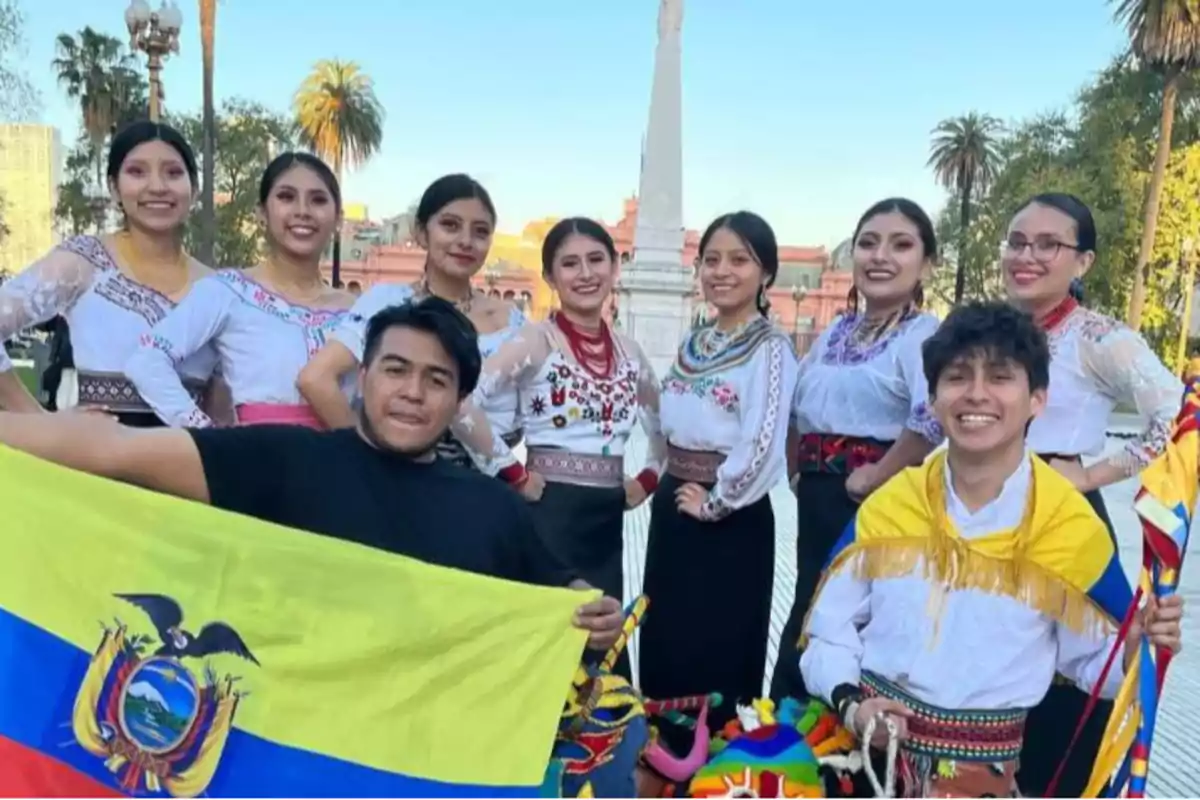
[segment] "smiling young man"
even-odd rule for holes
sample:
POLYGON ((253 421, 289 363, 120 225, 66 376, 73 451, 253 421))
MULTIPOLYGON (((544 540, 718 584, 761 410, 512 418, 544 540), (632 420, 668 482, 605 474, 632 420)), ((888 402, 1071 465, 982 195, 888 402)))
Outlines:
MULTIPOLYGON (((144 430, 123 427, 104 417, 80 414, 34 415, 0 413, 0 443, 62 465, 298 529, 343 539, 435 564, 524 583, 583 588, 546 549, 535 532, 525 500, 498 481, 435 458, 434 447, 477 382, 481 366, 474 326, 449 303, 432 297, 416 304, 386 308, 370 320, 358 385, 363 398, 357 428, 322 432, 296 425, 265 425, 230 428, 144 430)), ((620 600, 607 597, 580 607, 575 624, 590 631, 589 646, 605 650, 619 635, 622 619, 620 600)))
MULTIPOLYGON (((948 437, 948 449, 932 454, 923 465, 903 471, 869 497, 834 551, 806 624, 801 669, 808 688, 835 706, 852 731, 860 735, 875 720, 874 746, 886 746, 888 721, 899 730, 904 795, 931 797, 1013 796, 1026 715, 1045 695, 1057 671, 1089 692, 1097 683, 1132 595, 1105 525, 1070 482, 1027 450, 1024 437, 1030 422, 1045 406, 1050 354, 1044 334, 1027 315, 1003 303, 970 304, 954 310, 924 345, 923 354, 933 409, 948 437)), ((1179 650, 1181 602, 1174 598, 1145 608, 1129 635, 1135 643, 1144 629, 1154 644, 1179 650)), ((1117 663, 1099 689, 1102 695, 1113 698, 1124 676, 1123 664, 1117 663)), ((1126 646, 1126 665, 1136 649, 1126 646)))

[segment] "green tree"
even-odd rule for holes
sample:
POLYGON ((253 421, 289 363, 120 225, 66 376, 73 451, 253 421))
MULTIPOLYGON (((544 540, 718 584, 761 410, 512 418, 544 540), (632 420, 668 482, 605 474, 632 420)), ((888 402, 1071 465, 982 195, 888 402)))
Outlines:
MULTIPOLYGON (((384 110, 375 95, 372 81, 356 63, 337 60, 322 60, 317 63, 294 97, 293 107, 301 142, 329 162, 340 183, 345 168, 356 168, 371 158, 381 147, 384 110)), ((334 286, 340 287, 340 237, 334 237, 332 279, 334 286)))
POLYGON ((75 36, 60 33, 56 41, 56 57, 51 64, 60 84, 70 98, 78 102, 82 127, 91 142, 97 189, 104 190, 104 154, 106 141, 122 124, 148 115, 148 86, 136 60, 121 40, 85 27, 75 36))
POLYGON ((104 213, 107 203, 100 202, 102 196, 98 196, 93 189, 93 171, 96 158, 90 138, 82 133, 75 146, 69 151, 65 160, 62 182, 58 185, 58 198, 53 213, 57 228, 62 234, 73 235, 102 232, 104 213))
POLYGON ((1160 103, 1160 114, 1153 166, 1145 194, 1142 218, 1142 228, 1128 312, 1128 323, 1135 329, 1140 328, 1142 320, 1147 266, 1155 246, 1155 236, 1161 196, 1172 145, 1172 132, 1180 83, 1184 76, 1200 67, 1200 4, 1195 0, 1116 0, 1116 17, 1125 24, 1129 35, 1131 52, 1143 66, 1161 74, 1164 79, 1164 88, 1160 103))
MULTIPOLYGON (((289 117, 271 111, 259 103, 235 99, 225 102, 215 117, 217 146, 214 167, 215 212, 214 267, 246 267, 258 263, 264 255, 264 239, 261 226, 256 217, 260 179, 273 151, 285 151, 295 148, 294 125, 289 117)), ((203 125, 203 113, 174 118, 172 122, 190 142, 200 138, 203 125)), ((190 250, 201 241, 203 220, 193 216, 184 239, 190 250)))
POLYGON ((35 116, 40 107, 40 96, 19 64, 25 57, 24 17, 16 0, 0 0, 0 119, 13 122, 29 120, 35 116))
MULTIPOLYGON (((933 131, 934 138, 928 163, 943 186, 955 192, 959 199, 959 222, 960 256, 970 253, 969 239, 972 205, 976 198, 984 194, 995 176, 999 158, 996 148, 996 139, 1001 131, 1000 121, 990 116, 972 112, 963 116, 942 121, 933 131)), ((954 304, 961 303, 964 294, 966 265, 961 256, 955 269, 954 304)))

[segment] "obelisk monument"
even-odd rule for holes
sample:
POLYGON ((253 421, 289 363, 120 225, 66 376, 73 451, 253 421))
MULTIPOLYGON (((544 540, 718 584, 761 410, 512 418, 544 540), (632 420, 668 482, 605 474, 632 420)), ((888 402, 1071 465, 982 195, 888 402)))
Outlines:
POLYGON ((674 359, 679 344, 690 327, 694 280, 692 266, 683 264, 684 230, 682 211, 682 146, 681 33, 684 0, 660 0, 657 42, 648 122, 643 149, 633 256, 621 274, 621 318, 628 334, 637 340, 661 377, 674 359))

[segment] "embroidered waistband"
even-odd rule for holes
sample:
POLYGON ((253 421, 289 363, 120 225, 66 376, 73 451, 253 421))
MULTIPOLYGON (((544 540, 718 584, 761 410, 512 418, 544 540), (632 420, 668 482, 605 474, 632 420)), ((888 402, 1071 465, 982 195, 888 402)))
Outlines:
POLYGON ((915 713, 907 721, 908 739, 901 744, 902 749, 915 755, 959 761, 1002 762, 1018 758, 1022 746, 1027 710, 946 710, 924 703, 880 676, 865 671, 860 680, 866 697, 881 696, 900 701, 915 713))
POLYGON ((625 480, 623 457, 586 454, 548 448, 529 447, 526 466, 529 471, 536 472, 545 479, 565 483, 583 483, 594 486, 622 486, 625 480))
POLYGON ((893 443, 870 438, 818 433, 808 433, 801 436, 798 444, 797 465, 800 472, 819 473, 848 474, 860 466, 879 461, 893 443))
MULTIPOLYGON (((82 406, 103 406, 115 413, 154 413, 129 379, 119 373, 77 371, 78 404, 82 406)), ((194 401, 199 404, 203 396, 204 386, 185 381, 184 385, 194 401)))
POLYGON ((724 462, 726 455, 716 452, 687 450, 668 444, 668 452, 667 473, 683 481, 707 484, 715 483, 717 471, 724 462))

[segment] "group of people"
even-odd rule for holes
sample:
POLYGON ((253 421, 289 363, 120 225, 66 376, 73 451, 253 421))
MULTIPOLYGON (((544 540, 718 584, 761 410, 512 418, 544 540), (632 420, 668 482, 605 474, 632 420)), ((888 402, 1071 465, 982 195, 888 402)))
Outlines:
MULTIPOLYGON (((604 651, 621 633, 624 512, 651 502, 643 591, 651 603, 641 630, 637 675, 643 695, 664 698, 719 693, 726 701, 709 714, 718 728, 764 687, 776 553, 770 489, 786 470, 798 504, 796 595, 770 685, 772 698, 820 696, 858 733, 898 731, 909 795, 1039 795, 1046 790, 1116 638, 1117 619, 1131 600, 1099 489, 1136 473, 1166 447, 1182 386, 1136 333, 1079 303, 1077 285, 1097 256, 1096 230, 1087 206, 1067 194, 1039 194, 1014 213, 1000 257, 1009 302, 965 304, 941 322, 923 309, 923 288, 937 264, 938 243, 927 213, 907 199, 885 199, 864 212, 852 237, 853 285, 846 307, 802 358, 768 316, 767 292, 779 272, 778 246, 769 223, 746 210, 717 217, 701 236, 696 270, 712 318, 689 332, 667 374, 657 376, 638 344, 604 319, 621 261, 605 227, 582 216, 560 220, 543 240, 542 277, 557 295, 557 309, 537 323, 472 285, 489 251, 498 216, 486 189, 466 175, 448 175, 429 185, 416 210, 413 235, 427 255, 424 276, 413 285, 378 284, 357 297, 322 282, 318 264, 341 219, 341 195, 332 171, 311 154, 285 153, 265 167, 259 197, 268 255, 261 264, 214 271, 184 253, 181 232, 198 184, 189 143, 169 126, 145 122, 117 133, 109 152, 107 179, 125 223, 118 234, 71 238, 0 288, 0 340, 59 317, 69 327, 74 361, 55 414, 44 413, 0 351, 0 442, 68 466, 294 527, 464 570, 525 582, 601 590, 604 599, 582 604, 575 623, 589 632, 590 654, 604 651), (1118 455, 1083 465, 1104 450, 1107 418, 1118 402, 1137 408, 1145 427, 1118 455), (649 440, 645 463, 625 463, 635 424, 649 440), (995 725, 1009 725, 1012 736, 997 744, 995 725)), ((1083 791, 1106 719, 1104 705, 1090 720, 1057 788, 1063 796, 1083 791)), ((1178 650, 1181 604, 1149 604, 1129 633, 1178 650)), ((692 732, 662 723, 665 743, 684 747, 692 732)), ((1111 699, 1124 673, 1118 664, 1099 687, 1111 699)))

